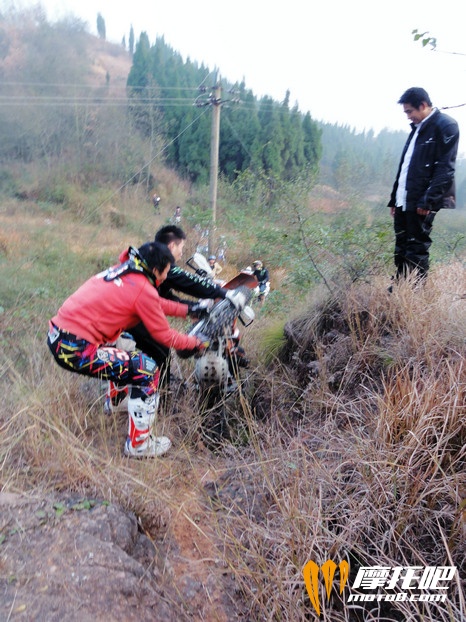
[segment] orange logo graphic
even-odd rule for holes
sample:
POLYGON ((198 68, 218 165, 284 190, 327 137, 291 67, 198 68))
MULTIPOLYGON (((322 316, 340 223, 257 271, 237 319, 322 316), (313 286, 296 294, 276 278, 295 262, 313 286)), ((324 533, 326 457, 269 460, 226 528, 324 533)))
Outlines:
MULTIPOLYGON (((305 583, 310 600, 318 615, 320 615, 319 586, 318 576, 320 569, 324 579, 327 596, 329 600, 333 582, 333 580, 337 564, 331 560, 327 560, 320 568, 316 563, 311 560, 304 566, 302 571, 305 583)), ((340 594, 342 594, 349 575, 349 566, 348 562, 343 560, 338 564, 340 575, 340 594)))

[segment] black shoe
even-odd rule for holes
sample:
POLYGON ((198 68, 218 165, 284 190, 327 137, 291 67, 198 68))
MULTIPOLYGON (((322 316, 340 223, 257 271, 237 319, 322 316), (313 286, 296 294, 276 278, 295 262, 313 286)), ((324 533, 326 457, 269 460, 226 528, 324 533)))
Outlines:
POLYGON ((244 349, 240 346, 233 348, 230 352, 230 356, 235 365, 240 368, 249 368, 250 360, 246 357, 244 349))

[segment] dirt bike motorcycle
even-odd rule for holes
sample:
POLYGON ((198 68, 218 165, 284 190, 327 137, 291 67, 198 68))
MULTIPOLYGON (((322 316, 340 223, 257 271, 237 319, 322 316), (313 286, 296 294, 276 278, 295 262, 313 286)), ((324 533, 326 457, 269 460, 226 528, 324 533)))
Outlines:
MULTIPOLYGON (((240 333, 238 324, 248 327, 255 318, 254 311, 247 304, 253 297, 257 282, 256 277, 246 272, 241 272, 231 280, 221 285, 225 288, 236 291, 242 298, 241 310, 228 298, 217 300, 210 309, 206 308, 201 319, 190 328, 187 334, 199 336, 206 345, 201 355, 195 357, 193 377, 199 400, 199 409, 202 413, 204 436, 209 441, 216 441, 230 438, 227 412, 231 402, 227 403, 229 398, 238 392, 238 383, 240 376, 240 370, 248 367, 249 362, 243 349, 240 344, 240 333)), ((104 405, 104 413, 109 414, 125 410, 128 387, 119 387, 109 382, 104 405)), ((213 279, 213 274, 206 258, 201 253, 196 253, 185 263, 200 276, 213 279)), ((121 338, 126 341, 119 346, 125 349, 133 349, 135 345, 130 334, 123 334, 121 338)), ((177 351, 178 356, 183 359, 194 357, 194 351, 177 351)))
MULTIPOLYGON (((187 333, 199 337, 207 345, 202 353, 196 356, 193 376, 199 396, 199 407, 203 415, 203 436, 213 443, 222 440, 230 440, 230 426, 228 420, 228 411, 232 404, 231 398, 238 393, 241 382, 241 370, 248 368, 249 362, 243 349, 240 345, 240 334, 238 323, 248 328, 255 318, 254 310, 247 304, 252 300, 257 283, 255 276, 245 272, 241 272, 232 279, 222 285, 224 288, 234 290, 244 298, 244 304, 240 310, 227 298, 217 301, 187 333)), ((189 266, 202 276, 210 276, 210 267, 204 255, 196 254, 186 262, 189 266)), ((177 351, 183 359, 191 354, 177 351)))

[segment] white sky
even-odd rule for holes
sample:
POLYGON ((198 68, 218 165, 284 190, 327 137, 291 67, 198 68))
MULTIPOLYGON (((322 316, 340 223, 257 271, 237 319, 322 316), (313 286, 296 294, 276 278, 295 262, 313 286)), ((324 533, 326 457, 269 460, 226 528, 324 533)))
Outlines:
MULTIPOLYGON (((347 125, 358 130, 373 128, 376 132, 385 127, 408 132, 408 123, 400 105, 395 102, 409 86, 423 86, 429 93, 435 106, 442 107, 466 103, 466 39, 464 21, 464 0, 392 0, 385 2, 374 0, 288 0, 284 2, 269 0, 165 0, 161 2, 146 0, 40 0, 51 22, 70 13, 88 22, 90 32, 96 33, 97 13, 105 19, 107 40, 118 43, 125 37, 128 43, 131 24, 137 41, 142 30, 147 33, 152 44, 158 35, 184 57, 204 64, 211 70, 217 68, 221 76, 232 82, 243 80, 256 96, 268 95, 281 102, 288 88, 291 93, 291 104, 297 103, 301 111, 310 113, 315 120, 347 125), (413 41, 412 29, 437 37, 438 52, 413 41)), ((457 119, 466 138, 466 106, 446 112, 457 119)), ((37 4, 34 0, 18 0, 16 7, 37 4)))

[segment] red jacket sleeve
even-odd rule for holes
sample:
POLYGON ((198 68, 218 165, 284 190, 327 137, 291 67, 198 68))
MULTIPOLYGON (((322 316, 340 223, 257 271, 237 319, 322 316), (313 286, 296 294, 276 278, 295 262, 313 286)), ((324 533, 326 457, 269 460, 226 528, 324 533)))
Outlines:
POLYGON ((186 304, 164 298, 159 295, 159 299, 160 305, 165 315, 167 316, 186 318, 188 311, 188 305, 186 304))
POLYGON ((181 333, 170 327, 167 319, 166 314, 176 317, 187 317, 188 306, 184 304, 162 299, 155 288, 147 280, 147 284, 142 290, 135 303, 136 310, 141 320, 155 341, 167 347, 171 347, 179 350, 195 348, 198 342, 197 338, 181 333))

